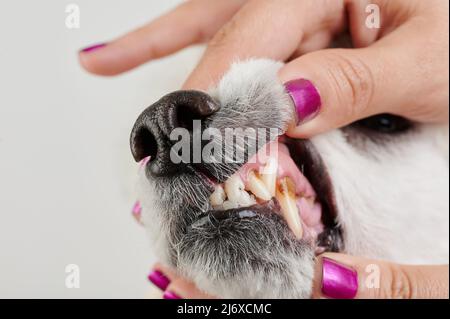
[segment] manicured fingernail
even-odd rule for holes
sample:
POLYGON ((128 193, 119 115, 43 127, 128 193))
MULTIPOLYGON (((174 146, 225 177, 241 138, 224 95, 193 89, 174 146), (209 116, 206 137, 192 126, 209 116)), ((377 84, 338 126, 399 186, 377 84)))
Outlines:
POLYGON ((82 52, 86 53, 91 52, 106 46, 106 43, 100 43, 102 44, 97 44, 84 48, 81 50, 79 51, 82 52))
POLYGON ((170 281, 163 273, 157 270, 155 270, 148 275, 148 279, 155 285, 159 288, 164 291, 167 287, 169 285, 170 281))
POLYGON ((163 295, 163 299, 181 299, 181 297, 180 297, 176 294, 170 291, 165 291, 163 295))
POLYGON ((323 266, 322 288, 322 292, 325 296, 336 299, 353 299, 356 295, 358 288, 358 281, 357 272, 352 269, 342 265, 333 260, 323 257, 323 266))
POLYGON ((141 201, 136 201, 134 205, 133 204, 132 213, 133 217, 140 223, 141 223, 141 214, 142 208, 140 202, 141 201))
POLYGON ((297 112, 298 118, 298 124, 300 124, 308 121, 315 117, 318 113, 320 109, 321 103, 321 99, 318 91, 314 85, 308 80, 304 79, 299 79, 297 80, 292 80, 285 83, 285 87, 288 93, 292 99, 294 103, 297 112))

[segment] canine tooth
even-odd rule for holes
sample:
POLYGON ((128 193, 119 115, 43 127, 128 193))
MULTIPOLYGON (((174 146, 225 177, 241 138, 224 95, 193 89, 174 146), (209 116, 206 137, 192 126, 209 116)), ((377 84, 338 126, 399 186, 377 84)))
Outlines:
POLYGON ((278 201, 281 208, 282 213, 289 227, 297 238, 301 239, 303 235, 303 229, 300 218, 298 209, 296 203, 295 195, 294 186, 293 182, 287 177, 286 177, 279 181, 279 186, 276 193, 276 197, 278 201))
POLYGON ((257 176, 255 172, 251 171, 248 176, 248 190, 252 192, 256 197, 261 199, 264 200, 270 200, 272 197, 264 182, 257 176))
POLYGON ((254 204, 255 200, 250 196, 250 194, 245 191, 245 185, 238 175, 232 175, 225 183, 225 191, 229 200, 230 201, 235 203, 241 206, 248 206, 254 204))
POLYGON ((269 158, 266 164, 261 173, 261 178, 268 190, 271 195, 271 196, 275 196, 276 190, 276 185, 277 173, 278 165, 277 160, 273 158, 269 158))
POLYGON ((233 209, 238 207, 237 203, 232 202, 228 200, 222 203, 224 204, 222 205, 223 209, 224 210, 233 209))
POLYGON ((220 185, 218 185, 213 192, 210 197, 210 201, 211 205, 216 206, 222 205, 226 198, 226 195, 224 190, 222 186, 220 185))

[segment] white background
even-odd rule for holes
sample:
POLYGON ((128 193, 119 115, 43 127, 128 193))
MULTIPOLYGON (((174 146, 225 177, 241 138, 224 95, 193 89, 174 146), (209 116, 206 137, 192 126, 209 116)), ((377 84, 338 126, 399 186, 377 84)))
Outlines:
POLYGON ((165 93, 179 88, 184 78, 193 67, 193 56, 199 55, 199 49, 187 50, 175 56, 151 63, 118 77, 107 78, 90 75, 81 69, 77 60, 77 51, 84 46, 109 40, 152 19, 175 5, 178 1, 135 0, 131 1, 86 0, 68 1, 54 0, 38 1, 8 0, 0 3, 0 297, 71 298, 109 297, 142 298, 149 287, 146 276, 154 260, 145 233, 131 216, 130 211, 134 201, 134 184, 137 167, 130 154, 128 140, 132 125, 140 112, 165 93), (81 12, 80 29, 67 29, 65 25, 65 7, 72 2, 79 5, 81 12), (81 272, 80 289, 66 289, 65 284, 65 266, 72 263, 79 265, 81 272))

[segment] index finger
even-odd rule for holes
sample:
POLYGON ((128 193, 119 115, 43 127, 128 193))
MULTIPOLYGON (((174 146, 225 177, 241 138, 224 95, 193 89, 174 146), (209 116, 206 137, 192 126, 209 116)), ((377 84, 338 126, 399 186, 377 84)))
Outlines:
POLYGON ((205 42, 237 11, 245 0, 222 0, 218 1, 202 0, 196 0, 183 3, 174 9, 142 27, 105 44, 91 46, 80 51, 79 58, 81 65, 89 72, 101 75, 116 75, 134 68, 148 61, 160 58, 171 54, 193 44, 205 42))

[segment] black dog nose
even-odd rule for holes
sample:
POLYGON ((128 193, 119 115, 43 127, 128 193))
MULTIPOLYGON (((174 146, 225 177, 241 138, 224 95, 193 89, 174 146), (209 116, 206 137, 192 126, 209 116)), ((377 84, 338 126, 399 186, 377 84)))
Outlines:
POLYGON ((172 162, 170 155, 170 150, 173 144, 169 137, 173 129, 181 127, 192 131, 192 126, 193 120, 202 120, 206 118, 219 110, 220 105, 207 94, 199 91, 188 90, 190 91, 176 91, 165 96, 155 103, 143 111, 136 121, 132 130, 130 141, 131 150, 135 160, 138 161, 150 156, 150 160, 147 166, 152 176, 168 176, 173 174, 180 170, 185 164, 172 162))

